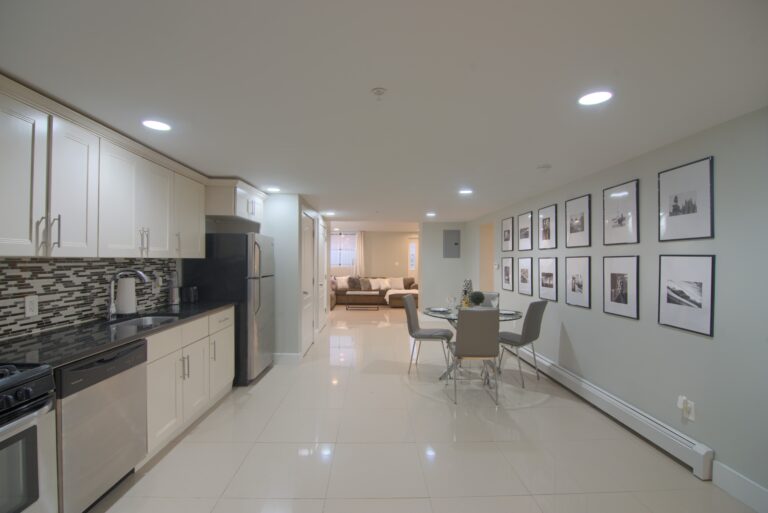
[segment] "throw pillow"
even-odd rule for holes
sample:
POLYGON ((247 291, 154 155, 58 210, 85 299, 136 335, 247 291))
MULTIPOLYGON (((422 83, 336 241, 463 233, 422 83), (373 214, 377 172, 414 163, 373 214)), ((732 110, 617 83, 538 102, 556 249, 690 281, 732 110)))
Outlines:
POLYGON ((349 276, 343 276, 341 277, 336 277, 337 286, 337 290, 348 290, 349 286, 348 282, 349 278, 349 276))
POLYGON ((403 278, 388 278, 389 283, 391 289, 400 290, 405 290, 405 287, 403 278))
POLYGON ((360 278, 361 290, 364 291, 371 291, 371 283, 370 279, 366 278, 360 278))
POLYGON ((410 289, 415 290, 417 290, 419 287, 417 283, 415 283, 410 286, 410 289))
POLYGON ((388 279, 384 278, 383 279, 379 279, 380 289, 383 290, 388 290, 392 288, 388 279))
POLYGON ((350 276, 348 280, 348 284, 349 290, 361 290, 361 286, 359 277, 356 277, 350 276))
POLYGON ((373 291, 377 291, 381 289, 380 280, 375 278, 372 278, 368 281, 370 281, 371 289, 373 291))

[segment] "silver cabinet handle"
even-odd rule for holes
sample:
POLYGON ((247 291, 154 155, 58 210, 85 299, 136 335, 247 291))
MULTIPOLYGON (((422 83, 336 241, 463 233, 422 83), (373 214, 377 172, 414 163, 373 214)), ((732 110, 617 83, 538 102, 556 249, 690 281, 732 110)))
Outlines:
POLYGON ((190 378, 191 374, 190 361, 190 355, 186 355, 186 360, 187 378, 190 378))
POLYGON ((140 241, 140 247, 139 245, 140 252, 140 256, 143 256, 144 248, 144 239, 145 231, 143 227, 139 229, 140 241))
POLYGON ((150 230, 148 227, 146 230, 146 242, 147 240, 146 248, 147 256, 149 256, 150 246, 150 230))
POLYGON ((52 232, 54 223, 57 223, 57 242, 51 242, 51 248, 56 247, 61 248, 61 219, 62 217, 60 213, 59 215, 51 220, 50 227, 52 232))
POLYGON ((218 321, 219 324, 224 323, 229 321, 229 317, 223 317, 225 318, 220 318, 218 321))
POLYGON ((185 361, 185 357, 183 355, 180 359, 181 364, 182 366, 182 370, 181 379, 184 380, 186 379, 185 361))
POLYGON ((216 350, 217 346, 215 338, 213 341, 212 339, 213 349, 213 360, 216 361, 217 359, 217 352, 216 350))
POLYGON ((179 232, 176 233, 177 243, 177 253, 181 254, 181 233, 179 232))

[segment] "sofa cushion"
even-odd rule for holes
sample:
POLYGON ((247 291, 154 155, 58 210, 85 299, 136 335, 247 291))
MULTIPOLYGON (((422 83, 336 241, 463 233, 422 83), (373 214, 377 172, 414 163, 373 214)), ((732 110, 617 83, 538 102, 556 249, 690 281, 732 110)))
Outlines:
POLYGON ((372 290, 371 288, 371 284, 370 279, 366 278, 360 278, 360 283, 362 292, 363 291, 368 291, 372 290))
POLYGON ((404 280, 403 278, 388 278, 389 286, 390 289, 394 289, 401 290, 405 289, 404 280))
POLYGON ((361 285, 360 278, 355 276, 350 276, 348 280, 348 290, 352 291, 357 290, 357 291, 361 290, 361 285))
POLYGON ((348 279, 349 281, 349 276, 339 276, 341 277, 336 277, 336 290, 348 290, 349 288, 348 279))
POLYGON ((410 289, 411 287, 415 282, 415 278, 413 277, 404 277, 403 280, 403 289, 410 289))

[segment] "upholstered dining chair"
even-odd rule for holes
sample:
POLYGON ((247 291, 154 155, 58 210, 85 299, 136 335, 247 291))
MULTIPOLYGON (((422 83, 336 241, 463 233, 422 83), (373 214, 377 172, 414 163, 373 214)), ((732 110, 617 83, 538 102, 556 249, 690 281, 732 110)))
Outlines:
POLYGON ((498 308, 499 302, 499 292, 483 292, 484 296, 484 302, 479 306, 485 307, 489 307, 498 308), (494 303, 495 300, 495 305, 494 303))
POLYGON ((452 373, 454 384, 454 403, 457 404, 457 384, 459 372, 462 362, 466 359, 472 359, 483 360, 483 379, 486 379, 485 371, 492 372, 494 376, 495 402, 498 406, 499 384, 496 360, 499 355, 499 310, 495 308, 476 307, 459 309, 456 341, 447 343, 452 359, 449 369, 452 373))
POLYGON ((539 337, 544 312, 547 305, 548 301, 543 300, 530 303, 527 310, 524 318, 522 331, 520 334, 509 332, 500 332, 498 342, 502 349, 499 358, 498 364, 499 374, 501 371, 504 353, 507 352, 514 354, 518 361, 518 366, 522 385, 525 389, 524 375, 523 374, 521 360, 519 356, 519 349, 527 345, 531 345, 536 373, 537 381, 539 378, 539 373, 534 343, 539 337))
POLYGON ((446 350, 446 345, 450 342, 453 337, 453 332, 448 329, 429 329, 421 328, 418 319, 418 313, 415 300, 413 294, 408 294, 403 297, 404 308, 406 313, 408 329, 410 336, 414 339, 409 364, 408 373, 410 373, 414 358, 414 351, 416 351, 416 364, 417 366, 421 347, 422 340, 433 340, 440 341, 446 363, 446 368, 448 365, 448 358, 446 350), (416 348, 418 343, 418 351, 416 348))

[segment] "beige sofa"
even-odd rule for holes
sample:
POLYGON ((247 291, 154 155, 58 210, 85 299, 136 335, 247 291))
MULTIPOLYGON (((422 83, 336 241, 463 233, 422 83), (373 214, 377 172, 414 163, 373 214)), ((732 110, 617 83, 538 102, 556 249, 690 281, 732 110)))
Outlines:
POLYGON ((335 299, 335 304, 347 306, 348 309, 357 307, 362 308, 376 308, 380 306, 389 306, 395 308, 403 308, 403 296, 410 294, 414 296, 418 305, 418 285, 413 277, 403 277, 403 289, 394 289, 388 288, 377 290, 371 290, 370 279, 382 280, 382 278, 369 278, 349 277, 345 280, 334 277, 331 281, 331 289, 335 299), (341 285, 340 281, 347 281, 346 286, 341 285))

